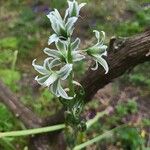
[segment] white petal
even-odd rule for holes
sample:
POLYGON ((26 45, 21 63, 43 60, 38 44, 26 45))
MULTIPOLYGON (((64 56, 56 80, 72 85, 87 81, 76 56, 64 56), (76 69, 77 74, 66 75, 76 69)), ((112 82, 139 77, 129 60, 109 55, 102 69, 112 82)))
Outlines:
MULTIPOLYGON (((76 7, 75 3, 78 3, 74 1, 72 2, 73 1, 68 1, 69 9, 68 7, 68 11, 71 18, 72 17, 72 13, 75 6, 76 9, 76 7)), ((76 10, 77 12, 77 9, 76 10)))
POLYGON ((57 9, 54 9, 55 14, 57 18, 57 19, 62 20, 62 18, 60 14, 57 9))
POLYGON ((44 53, 51 57, 61 59, 62 56, 60 52, 56 50, 47 48, 46 48, 42 51, 44 51, 44 53))
POLYGON ((107 56, 107 51, 106 50, 100 55, 103 56, 107 56))
POLYGON ((93 30, 94 34, 95 32, 95 36, 97 39, 99 44, 100 40, 100 32, 96 30, 93 30))
POLYGON ((105 70, 105 74, 107 74, 109 70, 108 64, 107 63, 105 59, 100 56, 96 55, 96 59, 100 65, 102 65, 105 70))
POLYGON ((92 31, 95 32, 95 35, 98 41, 96 45, 98 46, 104 43, 105 37, 105 32, 103 31, 101 31, 102 36, 101 36, 99 31, 95 30, 92 31))
POLYGON ((58 35, 60 31, 60 27, 58 23, 57 19, 53 14, 53 12, 49 12, 51 13, 46 16, 50 19, 52 29, 53 29, 58 35))
POLYGON ((72 34, 74 27, 74 25, 78 18, 76 17, 72 17, 70 18, 69 18, 65 26, 66 26, 67 31, 68 35, 72 34))
POLYGON ((49 65, 49 69, 53 69, 52 68, 60 65, 61 63, 60 59, 59 59, 56 58, 52 60, 49 65))
POLYGON ((45 68, 43 66, 37 65, 35 63, 36 59, 34 59, 32 63, 33 66, 35 70, 39 72, 40 74, 45 75, 49 73, 49 71, 45 68))
POLYGON ((50 62, 50 60, 54 59, 50 57, 48 59, 47 57, 44 61, 43 67, 48 70, 50 70, 49 66, 50 62))
POLYGON ((63 80, 64 80, 68 77, 72 70, 72 66, 74 65, 71 64, 66 64, 65 66, 60 69, 61 70, 57 72, 59 77, 63 80))
POLYGON ((59 80, 56 80, 50 87, 50 91, 55 95, 58 97, 60 96, 58 93, 58 89, 57 91, 58 87, 58 84, 59 80))
POLYGON ((57 35, 58 34, 54 34, 50 36, 48 41, 48 45, 49 45, 54 42, 57 42, 59 38, 57 35))
POLYGON ((69 16, 69 11, 70 10, 66 9, 64 20, 65 22, 67 18, 68 14, 69 16))
POLYGON ((103 45, 105 38, 105 32, 103 31, 101 31, 101 35, 102 34, 100 43, 102 43, 103 45))
POLYGON ((65 99, 73 99, 73 97, 69 97, 65 90, 63 89, 59 81, 57 89, 60 96, 65 99))
POLYGON ((95 61, 95 66, 96 67, 90 68, 94 71, 98 69, 98 63, 99 62, 95 61))
POLYGON ((61 51, 63 51, 67 49, 66 41, 57 40, 59 41, 55 42, 56 44, 57 49, 61 51))
POLYGON ((76 50, 79 48, 79 45, 81 41, 79 38, 75 38, 77 39, 72 43, 71 44, 71 49, 75 51, 76 50))
POLYGON ((85 59, 85 56, 79 53, 79 51, 74 51, 73 53, 72 51, 73 62, 81 61, 81 60, 85 59))
POLYGON ((44 83, 47 79, 48 79, 49 75, 41 77, 36 76, 35 79, 38 83, 39 84, 43 86, 45 86, 44 83))
POLYGON ((58 78, 56 74, 51 74, 43 84, 43 85, 48 87, 58 79, 56 78, 58 78))
POLYGON ((78 82, 73 80, 73 84, 78 85, 76 86, 81 86, 82 88, 82 85, 78 82))
POLYGON ((79 7, 80 9, 86 5, 86 3, 83 3, 79 4, 79 7))

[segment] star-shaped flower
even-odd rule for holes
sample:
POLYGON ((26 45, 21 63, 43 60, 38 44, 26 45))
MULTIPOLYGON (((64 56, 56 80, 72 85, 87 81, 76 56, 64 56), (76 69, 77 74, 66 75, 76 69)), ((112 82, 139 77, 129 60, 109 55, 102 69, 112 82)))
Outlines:
POLYGON ((71 17, 66 20, 67 19, 62 19, 61 15, 60 14, 56 8, 54 11, 50 12, 47 16, 50 20, 52 28, 53 29, 55 33, 50 36, 49 39, 48 43, 49 45, 54 42, 57 41, 59 40, 57 39, 64 39, 62 40, 66 39, 65 40, 70 36, 72 35, 74 29, 74 25, 78 18, 76 17, 71 17))
POLYGON ((91 69, 93 70, 97 70, 98 68, 98 64, 102 65, 105 70, 106 75, 107 74, 109 70, 109 69, 108 65, 106 61, 103 57, 103 56, 107 56, 107 50, 106 52, 107 47, 108 46, 104 45, 105 35, 106 34, 102 31, 101 30, 102 38, 100 36, 100 32, 96 30, 92 31, 95 32, 95 35, 97 39, 97 43, 93 46, 87 49, 86 51, 88 55, 89 55, 95 60, 96 64, 94 68, 91 69))
MULTIPOLYGON (((53 62, 55 60, 59 60, 60 62, 69 63, 68 60, 69 56, 68 55, 68 48, 69 46, 67 41, 58 40, 56 43, 55 41, 55 43, 57 50, 56 49, 52 49, 46 48, 44 49, 44 53, 45 53, 49 56, 54 58, 53 62)), ((74 42, 72 42, 70 47, 71 51, 72 62, 75 62, 80 61, 85 58, 85 56, 81 54, 81 52, 77 49, 79 48, 80 40, 78 37, 74 42)))
POLYGON ((73 16, 78 17, 79 15, 79 13, 82 7, 83 7, 87 4, 85 3, 78 4, 78 2, 74 0, 72 1, 70 1, 68 0, 68 6, 69 6, 67 10, 66 11, 65 17, 69 16, 70 17, 75 17, 73 16))
POLYGON ((41 85, 45 87, 49 87, 52 93, 58 97, 61 97, 65 99, 71 99, 74 97, 69 97, 67 93, 63 88, 61 84, 61 81, 63 81, 67 79, 67 78, 70 74, 72 70, 72 64, 67 64, 64 66, 58 71, 53 71, 52 69, 60 64, 59 60, 53 59, 55 60, 51 61, 52 58, 47 58, 46 60, 45 58, 44 64, 42 66, 38 65, 35 64, 36 59, 34 60, 33 60, 32 64, 35 70, 39 72, 41 75, 40 77, 38 76, 35 77, 35 80, 41 85))
POLYGON ((68 1, 68 6, 69 6, 67 10, 66 11, 64 19, 61 16, 57 9, 54 9, 54 11, 50 12, 47 16, 50 20, 52 28, 53 29, 55 33, 50 36, 48 42, 49 45, 54 42, 57 41, 59 40, 57 39, 62 39, 66 40, 72 35, 74 28, 74 26, 79 16, 80 9, 85 5, 85 3, 77 4, 79 3, 74 0, 72 1, 68 1))

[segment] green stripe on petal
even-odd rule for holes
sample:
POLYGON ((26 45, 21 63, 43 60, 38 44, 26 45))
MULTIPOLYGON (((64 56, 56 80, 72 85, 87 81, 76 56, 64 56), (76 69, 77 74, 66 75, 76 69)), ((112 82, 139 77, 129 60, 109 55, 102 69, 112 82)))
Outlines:
POLYGON ((50 87, 50 91, 55 95, 58 97, 60 96, 58 93, 57 88, 58 90, 58 84, 59 80, 57 79, 50 87))
POLYGON ((57 42, 59 38, 60 37, 56 34, 52 34, 49 38, 48 41, 48 45, 49 45, 54 42, 57 42))
POLYGON ((62 51, 66 51, 67 50, 67 46, 66 41, 57 40, 59 41, 55 42, 55 44, 58 50, 62 51))
POLYGON ((85 56, 81 54, 80 55, 80 51, 74 51, 72 52, 73 62, 75 62, 80 61, 86 58, 85 57, 85 56))
POLYGON ((49 71, 45 68, 43 66, 37 65, 35 63, 36 59, 34 59, 32 63, 33 66, 35 70, 39 72, 40 74, 45 75, 49 73, 49 71))
POLYGON ((56 78, 58 78, 56 74, 51 74, 43 84, 43 86, 47 86, 48 87, 58 79, 56 78))
POLYGON ((109 70, 108 64, 107 64, 106 60, 98 55, 93 56, 96 58, 96 62, 97 60, 99 64, 102 65, 105 70, 105 74, 107 74, 109 70))
POLYGON ((65 26, 67 30, 67 34, 70 35, 71 35, 74 29, 74 25, 78 18, 76 17, 72 17, 70 18, 69 18, 65 26))
POLYGON ((73 99, 73 97, 69 97, 65 90, 63 89, 60 83, 60 80, 58 83, 58 88, 57 86, 58 93, 62 98, 67 99, 73 99))
POLYGON ((48 79, 49 75, 41 77, 36 76, 35 79, 38 83, 39 84, 43 86, 44 86, 43 83, 48 79))
POLYGON ((53 69, 52 68, 60 65, 61 63, 60 59, 55 58, 55 59, 52 60, 49 64, 49 69, 53 69))
POLYGON ((96 67, 90 68, 94 71, 98 69, 98 63, 99 62, 95 61, 95 66, 96 67))
POLYGON ((51 57, 61 59, 62 57, 61 53, 57 50, 46 48, 42 51, 44 51, 44 53, 51 57))
POLYGON ((77 39, 72 43, 71 44, 71 48, 74 52, 75 51, 79 48, 80 42, 81 42, 79 38, 75 38, 77 39))
POLYGON ((63 80, 65 80, 70 74, 72 70, 73 65, 71 64, 67 64, 63 67, 57 72, 59 77, 63 80))

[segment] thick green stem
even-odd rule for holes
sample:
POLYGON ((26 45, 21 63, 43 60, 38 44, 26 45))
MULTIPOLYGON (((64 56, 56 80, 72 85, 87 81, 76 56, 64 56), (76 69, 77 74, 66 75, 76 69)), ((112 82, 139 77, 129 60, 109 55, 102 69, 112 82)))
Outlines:
POLYGON ((101 135, 98 136, 84 143, 78 145, 73 148, 73 150, 80 150, 88 146, 93 144, 94 143, 98 142, 103 139, 106 138, 111 138, 116 130, 117 130, 124 127, 129 126, 125 124, 124 124, 120 126, 112 129, 112 130, 107 131, 101 135))
POLYGON ((34 134, 38 134, 48 132, 52 132, 58 130, 64 129, 65 128, 65 124, 59 124, 61 125, 57 125, 48 127, 39 128, 35 129, 31 129, 19 131, 14 131, 8 132, 0 133, 0 138, 6 137, 10 137, 25 136, 34 134))
MULTIPOLYGON (((59 125, 58 125, 47 127, 32 129, 30 129, 19 131, 3 132, 5 133, 0 132, 0 138, 7 137, 23 136, 25 136, 30 135, 43 133, 48 132, 52 132, 58 130, 64 129, 66 127, 65 124, 61 124, 59 125)), ((106 110, 104 111, 99 113, 92 119, 88 121, 87 122, 87 127, 90 128, 93 124, 97 122, 99 118, 108 113, 107 112, 106 110)))
POLYGON ((105 133, 90 140, 86 142, 79 145, 75 146, 73 150, 79 150, 84 148, 92 144, 101 140, 105 138, 109 138, 112 137, 113 133, 113 131, 109 131, 105 132, 105 133))
POLYGON ((74 91, 73 78, 73 72, 71 72, 69 76, 69 84, 70 96, 74 97, 72 96, 74 96, 74 91))
MULTIPOLYGON (((73 77, 73 69, 69 76, 69 84, 70 96, 72 96, 73 98, 74 94, 74 90, 73 77)), ((68 63, 72 64, 73 62, 72 63, 72 59, 71 50, 72 52, 71 46, 71 42, 69 39, 68 53, 68 63)))

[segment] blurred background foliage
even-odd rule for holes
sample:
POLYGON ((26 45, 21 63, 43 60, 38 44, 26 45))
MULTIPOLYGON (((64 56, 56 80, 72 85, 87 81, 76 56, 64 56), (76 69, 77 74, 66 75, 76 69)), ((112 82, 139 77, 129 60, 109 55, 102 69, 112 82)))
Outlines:
MULTIPOLYGON (((53 95, 49 93, 48 89, 39 88, 33 79, 35 74, 31 65, 33 58, 38 58, 40 61, 45 56, 42 51, 47 45, 48 36, 52 33, 49 20, 46 18, 46 14, 54 8, 59 9, 63 13, 66 7, 66 0, 1 0, 0 5, 0 79, 14 92, 20 97, 21 101, 35 112, 42 117, 53 114, 62 106, 58 101, 53 99, 53 95)), ((109 117, 103 118, 90 129, 81 135, 79 143, 86 141, 88 139, 104 132, 123 123, 129 123, 132 125, 138 124, 138 128, 131 127, 116 132, 115 138, 107 140, 89 147, 89 149, 108 149, 115 150, 119 149, 130 150, 135 150, 146 149, 146 147, 150 146, 150 135, 149 131, 150 123, 150 111, 146 108, 150 107, 150 62, 140 65, 131 70, 113 83, 97 94, 93 101, 86 106, 83 116, 87 119, 92 118, 98 112, 109 106, 113 108, 112 114, 109 117), (114 99, 118 101, 117 103, 113 104, 114 99)), ((85 47, 90 44, 93 39, 91 36, 93 29, 104 30, 107 35, 107 44, 111 36, 122 37, 127 37, 141 32, 147 29, 150 25, 150 4, 149 0, 79 0, 79 2, 86 2, 89 4, 81 11, 81 16, 82 16, 77 25, 77 29, 74 34, 74 36, 78 36, 82 38, 83 44, 81 47, 85 47)), ((8 109, 0 102, 0 132, 5 131, 17 130, 26 128, 21 122, 14 118, 8 109)), ((5 139, 0 139, 0 149, 7 150, 19 149, 18 150, 27 149, 28 138, 9 138, 5 139)), ((76 69, 78 79, 83 75, 86 69, 85 64, 81 63, 76 69)))

